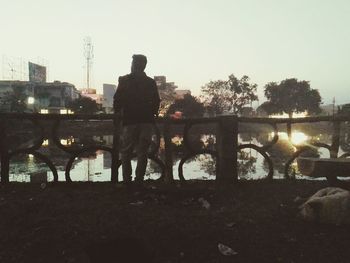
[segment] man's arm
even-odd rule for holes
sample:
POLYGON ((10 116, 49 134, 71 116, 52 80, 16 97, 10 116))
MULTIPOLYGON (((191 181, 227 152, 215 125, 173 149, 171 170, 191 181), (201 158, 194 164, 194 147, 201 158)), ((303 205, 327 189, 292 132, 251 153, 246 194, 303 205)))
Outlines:
POLYGON ((120 115, 121 115, 121 110, 122 112, 124 98, 122 97, 124 96, 125 82, 124 77, 119 77, 117 90, 116 91, 113 98, 113 106, 115 114, 120 115))

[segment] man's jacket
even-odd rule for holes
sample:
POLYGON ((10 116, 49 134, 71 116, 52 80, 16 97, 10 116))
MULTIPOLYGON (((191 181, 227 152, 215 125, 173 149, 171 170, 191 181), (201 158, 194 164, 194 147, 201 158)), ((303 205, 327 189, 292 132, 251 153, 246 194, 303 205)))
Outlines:
POLYGON ((135 74, 133 73, 120 77, 119 78, 119 83, 114 98, 114 112, 121 117, 123 125, 126 125, 142 123, 154 123, 154 118, 158 113, 160 101, 158 90, 155 81, 144 73, 135 74))

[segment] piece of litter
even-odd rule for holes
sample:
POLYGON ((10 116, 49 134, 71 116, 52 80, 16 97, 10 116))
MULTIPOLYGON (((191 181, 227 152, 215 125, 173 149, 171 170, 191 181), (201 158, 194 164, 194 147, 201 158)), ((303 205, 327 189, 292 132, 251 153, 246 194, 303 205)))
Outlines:
POLYGON ((139 206, 143 204, 143 202, 142 201, 139 201, 135 202, 129 203, 130 205, 139 206))
POLYGON ((227 256, 237 255, 239 253, 235 251, 231 248, 223 244, 219 243, 218 246, 218 248, 221 254, 227 256))
POLYGON ((204 207, 206 209, 210 209, 210 203, 206 200, 203 198, 199 198, 198 201, 199 202, 201 203, 202 207, 204 207))
POLYGON ((226 226, 230 228, 231 228, 236 225, 236 222, 230 222, 232 223, 227 223, 226 226))
POLYGON ((40 189, 45 189, 46 187, 46 183, 41 183, 40 187, 42 188, 40 189))

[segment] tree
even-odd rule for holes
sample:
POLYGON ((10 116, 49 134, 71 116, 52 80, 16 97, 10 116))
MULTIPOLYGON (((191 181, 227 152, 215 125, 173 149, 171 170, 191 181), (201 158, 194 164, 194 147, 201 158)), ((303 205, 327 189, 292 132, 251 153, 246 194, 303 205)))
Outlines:
POLYGON ((199 102, 194 96, 187 94, 181 99, 177 99, 173 104, 171 104, 167 111, 168 116, 175 113, 177 111, 183 112, 182 113, 185 118, 186 117, 202 117, 204 113, 205 109, 203 103, 199 102))
POLYGON ((269 100, 263 104, 259 107, 269 114, 278 114, 287 113, 291 119, 294 113, 301 113, 307 111, 308 115, 309 114, 319 113, 321 111, 320 106, 321 101, 321 97, 317 89, 311 89, 308 81, 298 81, 296 78, 286 79, 282 81, 278 84, 276 82, 272 82, 268 83, 265 87, 265 97, 269 100))
POLYGON ((202 87, 202 96, 204 103, 208 108, 209 112, 213 114, 221 114, 225 112, 236 114, 241 114, 244 106, 254 101, 258 98, 256 94, 257 84, 253 84, 249 83, 250 80, 248 76, 244 76, 240 79, 236 78, 232 73, 228 78, 228 80, 223 80, 211 81, 202 87))
POLYGON ((98 110, 98 106, 95 100, 91 99, 92 98, 82 96, 82 97, 79 98, 74 100, 69 103, 68 104, 68 108, 75 112, 75 113, 86 114, 93 114, 97 112, 98 110))
POLYGON ((176 94, 175 89, 178 87, 172 83, 166 83, 164 80, 164 82, 158 85, 158 90, 160 97, 161 101, 160 103, 160 107, 159 111, 161 116, 166 114, 170 105, 173 104, 176 98, 176 94))

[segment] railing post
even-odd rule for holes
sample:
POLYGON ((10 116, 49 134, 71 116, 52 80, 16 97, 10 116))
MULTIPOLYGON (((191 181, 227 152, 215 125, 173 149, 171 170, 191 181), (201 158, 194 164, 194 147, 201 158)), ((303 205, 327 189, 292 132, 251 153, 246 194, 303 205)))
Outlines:
MULTIPOLYGON (((8 183, 9 181, 9 162, 8 143, 6 139, 6 134, 4 125, 0 123, 0 149, 1 169, 1 174, 0 172, 1 178, 1 183, 8 183)), ((1 120, 2 122, 5 120, 1 120)))
POLYGON ((331 158, 337 158, 338 156, 339 147, 340 143, 340 122, 338 121, 334 121, 333 124, 333 128, 332 141, 330 155, 331 158))
POLYGON ((217 140, 218 149, 217 168, 217 173, 216 178, 217 182, 222 183, 232 183, 238 180, 237 163, 237 157, 238 135, 238 120, 237 116, 220 116, 219 118, 217 140))
POLYGON ((172 151, 171 132, 171 123, 169 119, 165 119, 163 129, 164 142, 165 152, 165 178, 164 178, 166 182, 172 182, 173 180, 173 164, 172 151))

